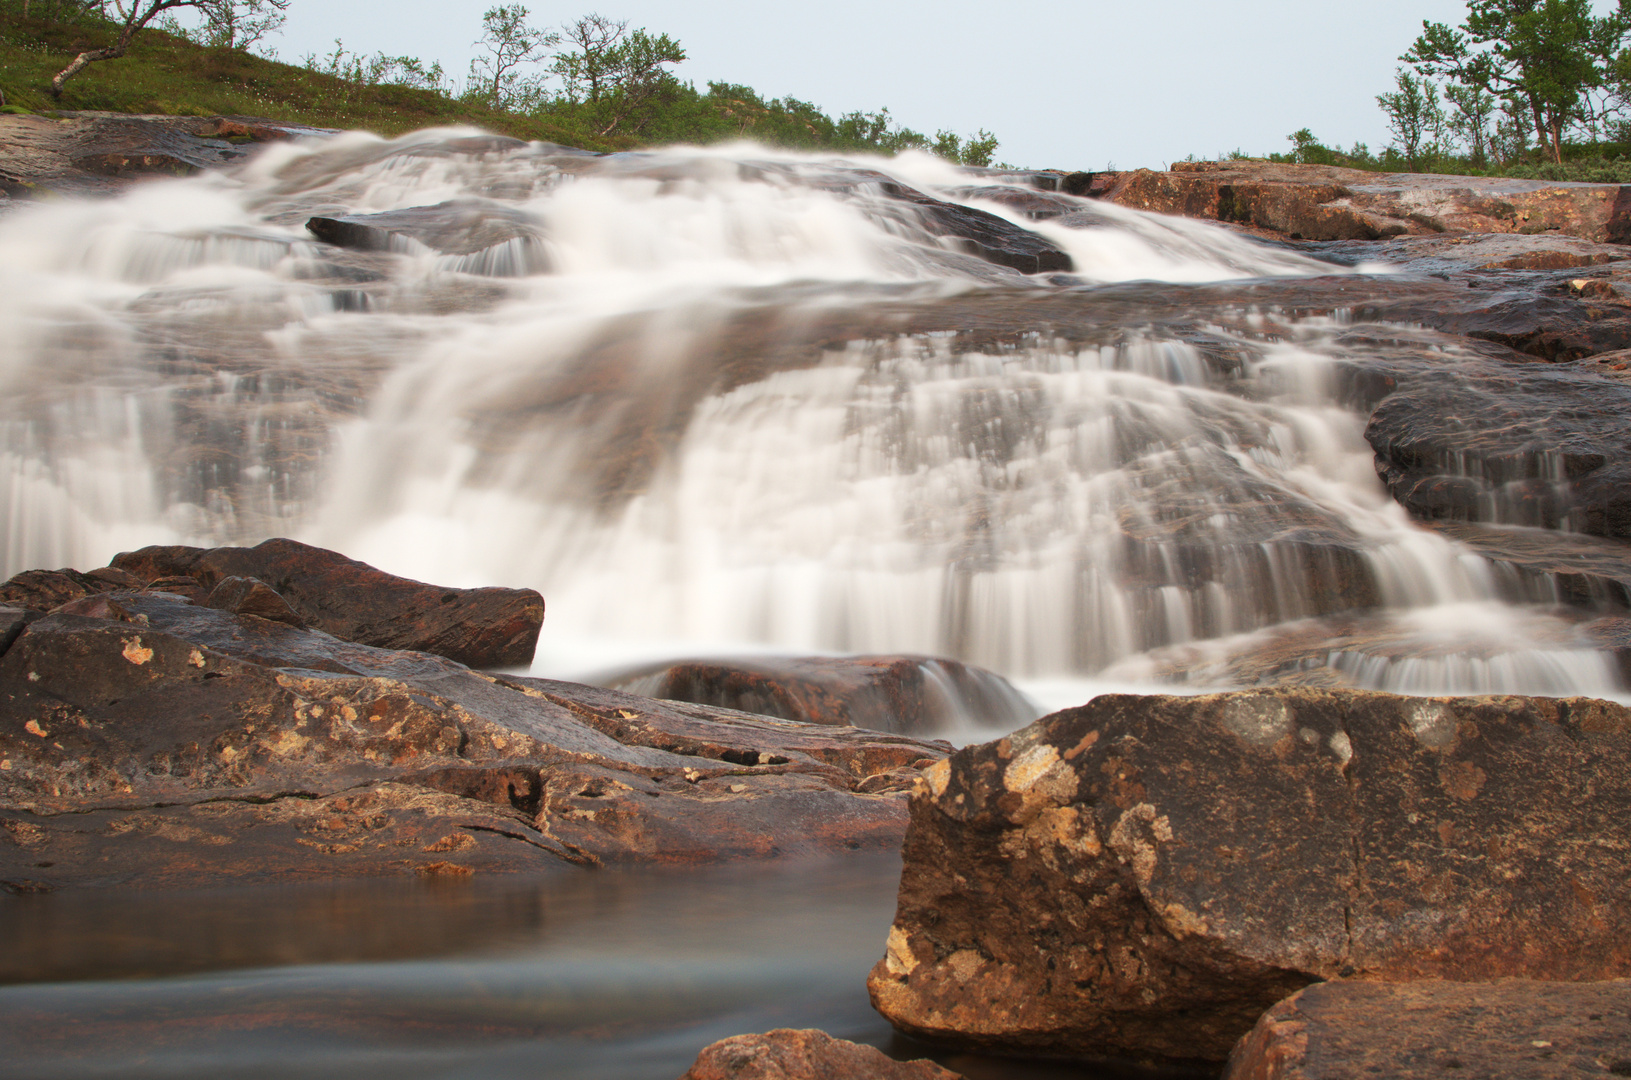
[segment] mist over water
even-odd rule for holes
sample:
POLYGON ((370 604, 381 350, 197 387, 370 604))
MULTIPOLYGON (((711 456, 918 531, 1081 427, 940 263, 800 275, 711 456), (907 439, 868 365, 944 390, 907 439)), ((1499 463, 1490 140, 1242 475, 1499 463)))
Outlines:
POLYGON ((1361 415, 1343 405, 1332 373, 1350 349, 1344 316, 1309 317, 1205 283, 1302 280, 1350 272, 1210 226, 1054 195, 1068 212, 1033 222, 1001 196, 1028 189, 1022 176, 968 173, 927 157, 846 161, 741 146, 597 156, 443 130, 386 141, 359 134, 273 147, 234 173, 144 184, 118 200, 32 207, 0 216, 1 569, 102 565, 115 552, 155 543, 226 544, 288 534, 413 577, 454 585, 533 585, 550 604, 535 671, 568 677, 638 661, 719 652, 913 652, 964 659, 1023 681, 1047 706, 1077 703, 1097 686, 1200 688, 1290 681, 1417 692, 1620 693, 1617 668, 1561 610, 1545 580, 1524 579, 1410 520, 1377 481, 1361 415), (382 252, 320 244, 304 226, 313 215, 370 214, 443 204, 508 230, 490 244, 436 247, 400 235, 382 252), (1070 256, 1074 272, 1028 276, 985 260, 937 230, 901 187, 988 211, 1038 233, 1070 256))

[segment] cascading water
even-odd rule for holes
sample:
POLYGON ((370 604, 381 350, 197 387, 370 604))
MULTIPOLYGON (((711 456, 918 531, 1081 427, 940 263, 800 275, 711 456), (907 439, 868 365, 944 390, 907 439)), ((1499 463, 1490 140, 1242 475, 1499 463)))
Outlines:
POLYGON ((551 607, 537 666, 551 675, 707 651, 915 652, 958 657, 1024 680, 1060 704, 1082 698, 1085 682, 1214 686, 1295 681, 1425 692, 1618 693, 1617 667, 1564 611, 1545 577, 1525 577, 1412 522, 1378 483, 1360 414, 1345 406, 1334 374, 1354 351, 1342 313, 1297 317, 1296 287, 1349 272, 1212 227, 1051 195, 1059 215, 1033 222, 1012 209, 1023 177, 971 174, 922 156, 856 163, 737 147, 596 157, 444 130, 386 142, 362 134, 272 148, 236 172, 145 185, 116 200, 32 208, 1 218, 0 491, 6 510, 2 567, 98 566, 116 551, 152 543, 230 544, 289 534, 411 576, 453 584, 534 585, 551 607), (913 191, 985 209, 1067 252, 1074 273, 1022 275, 948 236, 913 191), (304 226, 312 216, 376 214, 439 205, 440 219, 502 225, 479 242, 436 245, 399 232, 373 252, 321 244, 304 226))

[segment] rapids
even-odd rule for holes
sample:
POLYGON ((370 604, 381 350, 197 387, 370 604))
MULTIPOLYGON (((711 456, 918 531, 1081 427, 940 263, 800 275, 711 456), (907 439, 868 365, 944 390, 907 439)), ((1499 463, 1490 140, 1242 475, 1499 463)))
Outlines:
POLYGON ((0 571, 103 564, 117 551, 154 543, 229 544, 290 535, 425 581, 538 587, 550 605, 534 671, 563 678, 703 653, 913 652, 959 658, 1009 675, 1047 706, 1074 704, 1103 686, 1204 688, 1294 681, 1415 692, 1622 693, 1618 671, 1541 578, 1524 578, 1410 519, 1378 482, 1361 414, 1345 403, 1337 373, 1357 349, 1457 352, 1455 339, 1406 330, 1360 346, 1340 300, 1342 280, 1387 272, 1337 267, 1209 225, 1050 194, 1061 214, 1033 221, 1008 196, 1031 191, 1026 174, 964 171, 924 156, 859 161, 794 156, 747 145, 600 156, 435 130, 387 141, 358 133, 271 147, 237 170, 143 184, 113 201, 45 203, 0 216, 0 571), (304 226, 312 216, 374 214, 448 203, 509 224, 513 234, 486 245, 433 247, 401 234, 377 252, 321 244, 304 226), (1073 272, 1027 275, 985 260, 938 232, 901 187, 994 213, 1068 253, 1073 272))

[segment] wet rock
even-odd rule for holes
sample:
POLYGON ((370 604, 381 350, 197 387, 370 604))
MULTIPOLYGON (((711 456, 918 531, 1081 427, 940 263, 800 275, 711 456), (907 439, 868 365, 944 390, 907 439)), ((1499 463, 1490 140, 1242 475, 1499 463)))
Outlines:
POLYGON ((1022 228, 986 211, 945 202, 890 180, 884 180, 877 185, 887 196, 913 205, 923 226, 932 234, 953 239, 969 252, 987 261, 1028 274, 1068 271, 1074 268, 1069 256, 1040 235, 1022 228))
POLYGON ((722 1039, 703 1049, 695 1062, 680 1080, 955 1080, 959 1075, 926 1060, 904 1062, 894 1061, 875 1048, 835 1038, 820 1030, 777 1029, 763 1034, 740 1035, 722 1039))
POLYGON ((1542 365, 1469 358, 1458 359, 1453 373, 1428 369, 1399 374, 1392 389, 1372 410, 1365 436, 1376 452, 1377 471, 1395 498, 1419 518, 1562 528, 1625 540, 1631 533, 1631 384, 1604 376, 1598 364, 1542 365))
POLYGON ((67 568, 54 571, 40 570, 23 571, 0 585, 0 604, 40 611, 48 611, 70 601, 112 588, 111 584, 67 568))
POLYGON ((153 589, 166 579, 192 580, 207 595, 229 577, 254 578, 276 593, 300 620, 337 638, 389 649, 409 649, 430 652, 476 667, 518 667, 530 664, 544 615, 544 601, 535 590, 495 588, 459 589, 439 587, 392 575, 334 552, 286 539, 271 539, 251 548, 151 547, 117 555, 111 565, 150 581, 153 589))
POLYGON ((1482 233, 1558 234, 1614 244, 1631 241, 1631 197, 1622 186, 1475 177, 1376 173, 1343 168, 1250 162, 1176 163, 1168 173, 1142 170, 1119 174, 1104 198, 1134 208, 1266 228, 1298 240, 1371 240, 1407 234, 1482 233))
POLYGON ((1224 1080, 1327 1080, 1372 1075, 1407 1080, 1441 1080, 1444 1076, 1550 1078, 1631 1076, 1631 981, 1564 983, 1516 980, 1497 983, 1418 982, 1398 984, 1340 981, 1308 987, 1270 1009, 1231 1054, 1224 1080))
POLYGON ((853 726, 897 733, 918 734, 981 727, 1010 730, 1034 719, 1039 711, 1001 676, 957 661, 911 656, 757 658, 722 661, 692 661, 669 665, 657 671, 620 679, 615 683, 620 689, 664 699, 704 704, 814 724, 853 726))
POLYGON ((1388 979, 1609 979, 1631 974, 1631 944, 1621 931, 1631 911, 1626 822, 1631 805, 1631 710, 1587 698, 1407 698, 1371 692, 1243 691, 1192 698, 1109 695, 1045 718, 1004 740, 964 749, 928 771, 913 796, 899 906, 886 954, 868 979, 874 1005, 905 1032, 982 1049, 1119 1056, 1152 1061, 1221 1060, 1268 1006, 1313 981, 1352 976, 1388 979))
POLYGON ((29 620, 27 612, 23 609, 14 607, 0 607, 0 654, 4 653, 18 637, 29 620))
POLYGON ((0 186, 14 196, 32 197, 44 191, 76 196, 113 194, 145 176, 182 175, 243 161, 252 149, 246 144, 333 132, 260 118, 151 116, 95 112, 61 112, 52 116, 0 115, 0 186))
POLYGON ((411 251, 425 249, 461 258, 457 268, 499 276, 519 276, 547 271, 547 254, 541 242, 537 222, 515 207, 494 201, 468 199, 365 215, 313 216, 305 226, 319 240, 342 247, 368 251, 411 251))
POLYGON ((75 602, 106 606, 56 612, 30 623, 0 659, 0 878, 14 888, 121 882, 155 884, 345 874, 414 873, 466 875, 617 861, 685 862, 892 847, 904 830, 904 793, 919 767, 944 756, 945 745, 850 729, 823 728, 551 681, 486 675, 428 653, 377 649, 266 619, 237 615, 159 592, 119 590, 75 602))
POLYGON ((240 615, 251 615, 294 626, 303 626, 304 622, 275 590, 254 577, 233 577, 223 578, 203 601, 204 605, 240 615))

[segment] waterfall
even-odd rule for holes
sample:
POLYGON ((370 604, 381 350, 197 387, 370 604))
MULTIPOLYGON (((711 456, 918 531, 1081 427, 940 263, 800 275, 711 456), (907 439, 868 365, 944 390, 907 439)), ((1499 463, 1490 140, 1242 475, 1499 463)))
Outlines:
POLYGON ((450 130, 383 140, 359 133, 272 147, 234 171, 145 184, 114 200, 37 205, 0 216, 0 493, 6 512, 0 567, 99 566, 117 551, 154 543, 225 544, 288 534, 426 581, 536 586, 550 605, 536 669, 549 674, 698 651, 907 652, 953 657, 1077 694, 1077 681, 1193 687, 1295 681, 1419 692, 1619 693, 1620 674, 1542 578, 1525 578, 1410 520, 1377 480, 1361 414, 1344 403, 1333 374, 1348 357, 1342 311, 1299 316, 1298 287, 1352 273, 1215 227, 1049 194, 1050 217, 1036 221, 1013 207, 1031 189, 1024 174, 970 174, 923 155, 849 160, 738 146, 598 156, 450 130), (1070 270, 1024 275, 948 234, 916 192, 992 214, 1068 255, 1070 270), (380 215, 378 228, 424 219, 369 251, 320 243, 307 220, 380 215), (490 230, 446 242, 464 220, 490 230))

